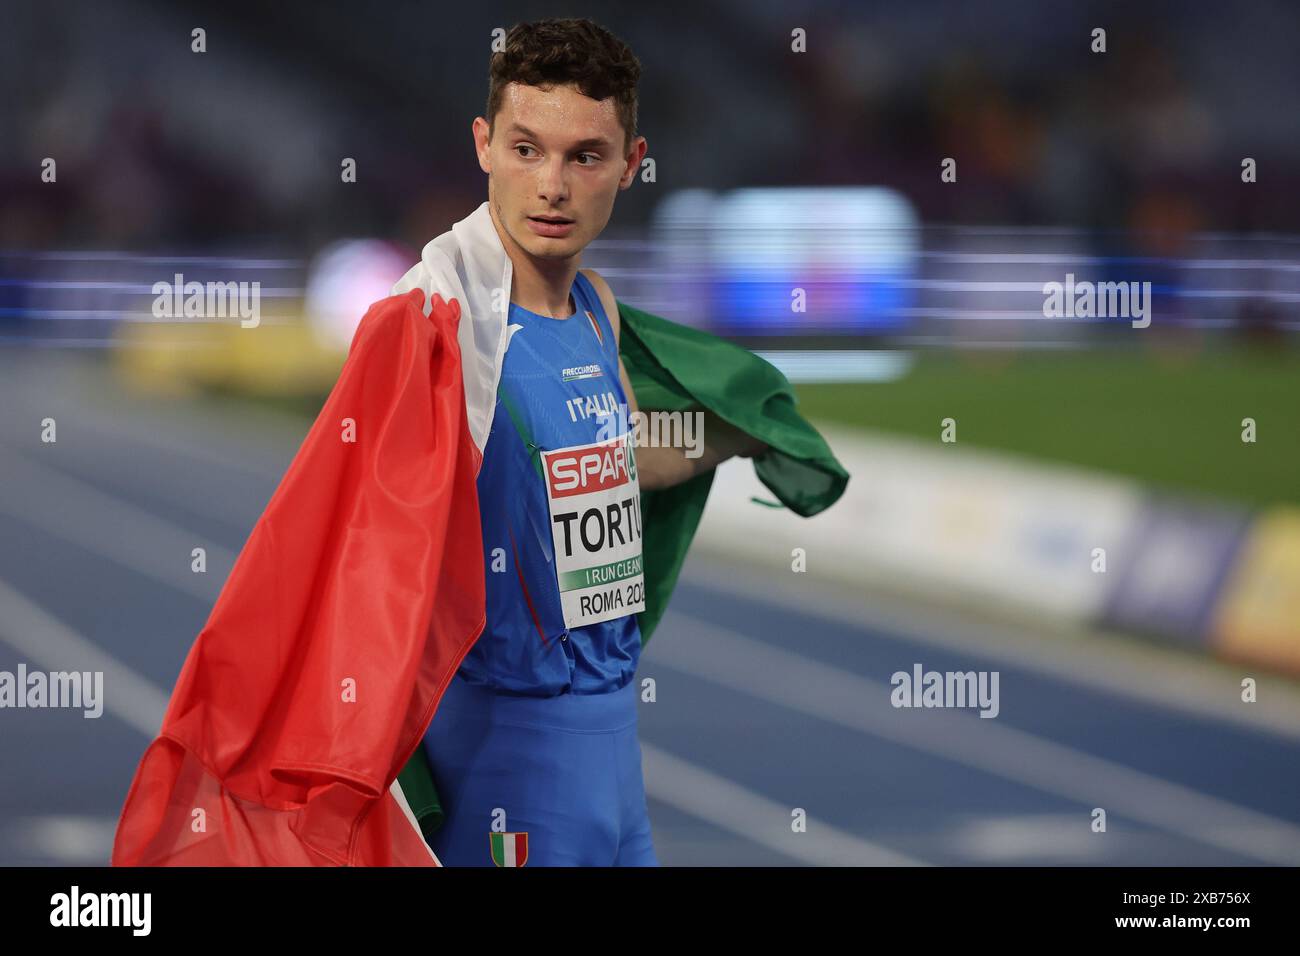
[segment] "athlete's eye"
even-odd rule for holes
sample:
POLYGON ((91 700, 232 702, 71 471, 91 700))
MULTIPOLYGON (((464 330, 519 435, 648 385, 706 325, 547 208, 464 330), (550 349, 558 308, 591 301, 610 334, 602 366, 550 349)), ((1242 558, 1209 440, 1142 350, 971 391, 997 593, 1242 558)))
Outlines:
POLYGON ((579 154, 579 157, 584 156, 588 156, 592 158, 592 162, 581 164, 584 165, 592 165, 597 162, 599 162, 600 158, 598 154, 588 152, 579 154))
MULTIPOLYGON (((516 150, 533 150, 533 147, 523 144, 521 144, 515 147, 516 150)), ((526 156, 521 158, 527 158, 526 156)))

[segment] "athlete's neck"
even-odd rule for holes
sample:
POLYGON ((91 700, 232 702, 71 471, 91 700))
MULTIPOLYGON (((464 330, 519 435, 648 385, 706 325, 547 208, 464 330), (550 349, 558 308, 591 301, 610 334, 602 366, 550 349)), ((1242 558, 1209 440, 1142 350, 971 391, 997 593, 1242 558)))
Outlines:
POLYGON ((534 257, 516 243, 500 225, 494 208, 489 204, 492 220, 513 267, 513 276, 510 293, 510 302, 530 312, 557 319, 566 319, 577 313, 576 303, 572 299, 571 292, 575 277, 580 265, 578 255, 566 260, 545 260, 534 257))
POLYGON ((576 313, 577 309, 571 293, 576 267, 568 270, 561 286, 549 280, 539 280, 537 276, 525 276, 515 261, 510 302, 530 312, 559 320, 567 319, 576 313))

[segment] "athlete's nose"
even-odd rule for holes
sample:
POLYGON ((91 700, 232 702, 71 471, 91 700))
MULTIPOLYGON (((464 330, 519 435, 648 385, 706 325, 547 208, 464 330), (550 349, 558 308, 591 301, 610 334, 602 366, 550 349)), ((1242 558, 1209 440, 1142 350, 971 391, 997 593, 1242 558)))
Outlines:
POLYGON ((563 156, 547 159, 538 172, 538 198, 545 201, 551 206, 555 206, 567 199, 567 186, 565 181, 563 156))

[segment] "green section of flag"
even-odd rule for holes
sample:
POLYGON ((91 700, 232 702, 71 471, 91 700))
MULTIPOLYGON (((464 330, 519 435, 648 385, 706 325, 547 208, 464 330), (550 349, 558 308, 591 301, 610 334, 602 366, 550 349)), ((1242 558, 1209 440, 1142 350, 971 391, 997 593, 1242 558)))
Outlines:
MULTIPOLYGON (((819 513, 835 502, 845 490, 849 476, 818 431, 798 412, 793 388, 778 368, 751 352, 704 331, 675 323, 620 303, 620 354, 641 410, 688 411, 705 410, 766 443, 772 450, 752 460, 758 477, 782 505, 805 517, 819 513)), ((664 613, 708 497, 714 474, 711 470, 673 487, 642 492, 643 555, 645 564, 646 608, 637 618, 644 646, 664 613)))
POLYGON ((397 780, 425 839, 429 842, 434 832, 444 823, 445 815, 432 776, 431 768, 424 747, 420 744, 399 774, 397 780))
POLYGON ((643 559, 638 556, 601 565, 564 572, 558 578, 561 591, 565 591, 611 584, 643 573, 643 559))

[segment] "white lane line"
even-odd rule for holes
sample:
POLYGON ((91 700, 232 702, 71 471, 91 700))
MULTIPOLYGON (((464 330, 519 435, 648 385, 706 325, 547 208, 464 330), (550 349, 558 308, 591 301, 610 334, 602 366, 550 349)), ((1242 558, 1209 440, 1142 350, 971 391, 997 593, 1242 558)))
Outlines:
POLYGON ((61 473, 75 476, 98 475, 106 458, 112 459, 102 473, 130 485, 147 498, 151 508, 153 501, 164 502, 229 526, 236 531, 242 530, 250 507, 268 500, 276 482, 274 478, 253 482, 228 470, 222 471, 209 465, 189 462, 181 452, 165 458, 144 454, 138 449, 111 445, 105 436, 95 435, 99 442, 83 441, 77 435, 65 443, 76 447, 55 449, 30 442, 17 446, 0 443, 0 455, 27 455, 28 461, 43 464, 56 457, 61 473))
POLYGON ((991 719, 944 709, 896 710, 890 703, 891 687, 751 639, 733 631, 670 610, 664 632, 678 632, 648 651, 650 667, 662 664, 756 698, 937 756, 1080 804, 1086 810, 1102 806, 1110 816, 1124 817, 1256 860, 1283 865, 1300 865, 1300 826, 1036 736, 991 719))
POLYGON ((204 538, 81 481, 13 453, 7 453, 0 462, 0 483, 7 489, 0 499, 0 511, 73 543, 147 577, 205 601, 214 601, 237 556, 204 538), (196 573, 191 570, 191 550, 196 547, 206 548, 206 573, 196 573))
MULTIPOLYGON (((6 418, 13 422, 27 418, 33 430, 21 435, 16 428, 6 428, 0 436, 23 448, 42 417, 74 421, 77 427, 92 429, 96 434, 112 436, 116 441, 133 443, 173 457, 182 456, 200 464, 212 465, 256 479, 278 478, 270 452, 289 443, 296 450, 308 430, 296 416, 284 417, 272 412, 259 410, 257 436, 267 435, 258 448, 240 429, 232 415, 190 404, 163 414, 139 401, 116 407, 106 405, 100 396, 76 383, 71 386, 79 393, 73 398, 49 390, 48 383, 33 383, 18 390, 13 404, 22 408, 6 418), (248 462, 249 451, 259 456, 257 462, 248 462), (194 437, 200 428, 207 441, 194 437), (35 391, 44 385, 46 390, 37 397, 35 391), (240 454, 232 454, 236 443, 240 454)), ((109 393, 109 401, 119 400, 121 396, 109 393)), ((66 380, 55 384, 66 387, 66 380)))
POLYGON ((791 806, 782 805, 728 779, 643 742, 641 746, 646 795, 743 839, 760 844, 785 856, 811 865, 828 866, 883 866, 924 865, 919 861, 832 826, 808 814, 806 832, 796 833, 791 831, 791 806))
POLYGON ((168 702, 168 696, 147 680, 32 602, 5 582, 0 580, 0 638, 29 660, 49 670, 99 671, 103 673, 104 708, 150 739, 158 734, 168 702))
MULTIPOLYGON (((29 384, 5 382, 14 412, 0 419, 0 442, 10 445, 2 455, 47 449, 37 441, 37 424, 47 416, 64 423, 65 439, 93 457, 88 461, 71 462, 74 466, 93 467, 94 448, 78 442, 78 432, 88 432, 117 446, 114 456, 152 459, 156 452, 187 473, 196 466, 212 472, 231 475, 241 485, 276 486, 289 464, 285 451, 297 452, 312 422, 299 416, 260 408, 243 417, 235 410, 208 407, 186 398, 183 404, 160 406, 129 397, 124 401, 119 389, 111 383, 63 374, 52 383, 48 374, 29 384)), ((246 513, 229 494, 199 494, 184 498, 166 486, 152 493, 197 510, 208 518, 231 523, 246 513)))
POLYGON ((1279 676, 1268 684, 1272 691, 1249 705, 1241 700, 1240 678, 1250 673, 1262 682, 1269 678, 1252 667, 1236 670, 1205 656, 1115 636, 1081 626, 994 621, 925 605, 923 601, 873 594, 870 599, 845 596, 843 582, 836 587, 823 580, 792 581, 789 572, 764 574, 752 565, 729 564, 724 572, 696 556, 689 570, 689 579, 707 589, 781 605, 820 620, 834 621, 857 631, 876 630, 931 646, 1005 662, 1006 666, 1034 670, 1061 680, 1197 716, 1222 720, 1300 742, 1300 697, 1294 693, 1295 684, 1279 676))
POLYGON ((961 852, 964 857, 991 864, 1029 864, 1052 865, 1068 859, 1078 864, 1102 864, 1114 845, 1105 834, 1092 833, 1087 814, 1036 814, 968 819, 944 832, 941 838, 942 845, 961 852))
POLYGON ((111 855, 117 820, 113 818, 61 815, 12 819, 4 829, 4 845, 22 855, 66 865, 104 865, 111 855))

